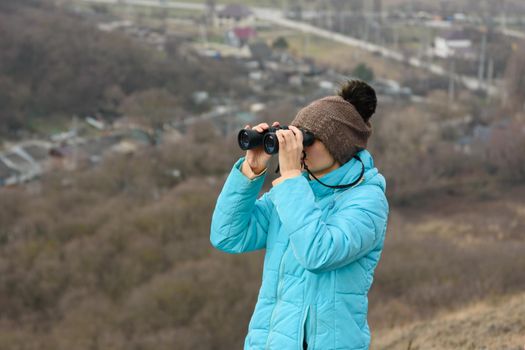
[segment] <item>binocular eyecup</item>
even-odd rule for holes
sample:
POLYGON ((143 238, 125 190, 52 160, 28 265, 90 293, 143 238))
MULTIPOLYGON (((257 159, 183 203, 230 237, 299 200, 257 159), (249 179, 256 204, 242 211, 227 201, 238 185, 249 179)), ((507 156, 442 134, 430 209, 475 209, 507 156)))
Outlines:
MULTIPOLYGON (((269 154, 277 154, 279 150, 279 142, 275 132, 280 129, 289 130, 288 126, 280 126, 276 127, 272 126, 267 130, 265 130, 261 133, 252 129, 241 129, 238 134, 238 142, 241 149, 246 150, 252 149, 258 147, 262 144, 266 153, 269 154)), ((303 148, 312 145, 315 140, 314 134, 312 132, 299 128, 302 132, 303 136, 303 148)))

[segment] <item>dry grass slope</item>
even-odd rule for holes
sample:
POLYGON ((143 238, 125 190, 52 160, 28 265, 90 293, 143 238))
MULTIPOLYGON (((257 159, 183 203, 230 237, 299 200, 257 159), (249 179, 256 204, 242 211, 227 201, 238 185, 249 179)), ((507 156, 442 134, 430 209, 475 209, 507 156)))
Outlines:
POLYGON ((373 341, 372 349, 397 350, 438 349, 442 350, 451 349, 491 349, 521 350, 525 348, 525 292, 511 297, 485 302, 477 303, 463 309, 439 317, 429 322, 420 322, 384 333, 373 341))

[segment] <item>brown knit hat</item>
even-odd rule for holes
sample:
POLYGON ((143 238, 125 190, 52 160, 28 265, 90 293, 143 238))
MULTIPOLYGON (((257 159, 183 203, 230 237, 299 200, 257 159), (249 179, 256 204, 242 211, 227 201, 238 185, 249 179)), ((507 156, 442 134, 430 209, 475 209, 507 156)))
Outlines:
POLYGON ((314 101, 300 110, 294 119, 290 124, 299 128, 303 128, 314 133, 315 137, 321 140, 331 154, 341 165, 346 163, 359 151, 367 147, 367 141, 373 131, 369 120, 365 121, 353 104, 344 99, 342 96, 336 95, 334 96, 328 96, 314 101))

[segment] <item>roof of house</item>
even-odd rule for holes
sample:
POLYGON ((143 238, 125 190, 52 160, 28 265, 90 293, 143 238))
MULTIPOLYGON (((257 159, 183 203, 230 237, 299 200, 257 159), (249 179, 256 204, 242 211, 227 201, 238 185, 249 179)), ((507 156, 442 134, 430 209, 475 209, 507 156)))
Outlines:
POLYGON ((454 31, 451 31, 447 32, 439 36, 441 37, 448 41, 468 40, 470 40, 463 31, 459 31, 458 30, 454 31))
POLYGON ((242 39, 249 39, 256 36, 256 30, 252 27, 235 27, 233 30, 234 33, 237 38, 242 39))
POLYGON ((253 12, 247 7, 243 5, 237 4, 229 4, 224 6, 222 10, 218 12, 218 16, 221 17, 233 18, 240 19, 247 17, 253 14, 253 12))

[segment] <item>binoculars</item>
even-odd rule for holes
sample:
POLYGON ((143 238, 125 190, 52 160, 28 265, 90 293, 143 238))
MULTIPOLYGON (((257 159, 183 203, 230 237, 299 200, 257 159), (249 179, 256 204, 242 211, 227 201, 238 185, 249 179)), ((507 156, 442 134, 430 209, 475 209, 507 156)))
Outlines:
MULTIPOLYGON (((249 129, 241 129, 238 134, 238 141, 239 145, 242 150, 247 150, 258 147, 262 144, 266 153, 269 154, 276 154, 279 150, 279 141, 276 135, 276 131, 280 129, 289 130, 288 126, 280 126, 276 127, 272 126, 267 130, 266 130, 261 133, 255 130, 249 129)), ((299 128, 303 134, 303 148, 312 145, 315 140, 314 134, 312 132, 299 128)))

